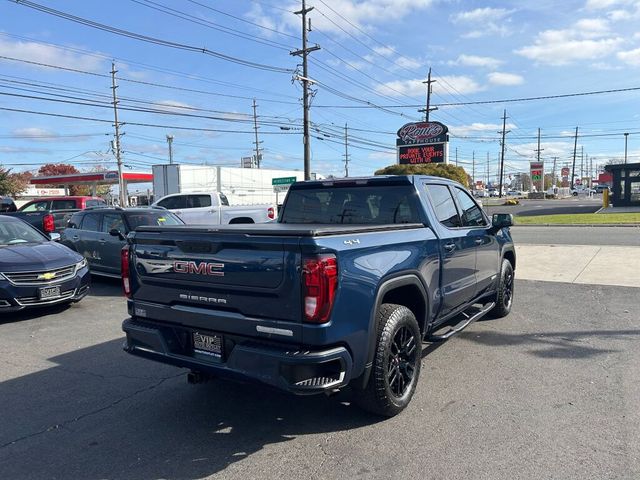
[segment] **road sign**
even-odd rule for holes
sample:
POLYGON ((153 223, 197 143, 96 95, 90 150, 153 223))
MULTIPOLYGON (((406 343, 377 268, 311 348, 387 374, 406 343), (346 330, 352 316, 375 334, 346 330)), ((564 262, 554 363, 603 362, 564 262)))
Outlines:
POLYGON ((298 180, 297 179, 296 177, 279 177, 277 178, 272 178, 272 185, 275 186, 286 185, 287 187, 298 180))

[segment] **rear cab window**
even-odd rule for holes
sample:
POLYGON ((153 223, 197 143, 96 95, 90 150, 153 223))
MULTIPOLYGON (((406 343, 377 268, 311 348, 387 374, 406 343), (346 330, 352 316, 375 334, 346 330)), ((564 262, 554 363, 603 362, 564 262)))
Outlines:
POLYGON ((158 202, 158 205, 165 208, 170 210, 177 209, 182 209, 186 208, 186 195, 177 195, 169 197, 163 199, 158 202))
POLYGON ((104 200, 100 199, 87 199, 85 203, 86 208, 100 206, 106 206, 106 202, 104 200))
POLYGON ((340 183, 330 186, 322 186, 290 190, 279 222, 296 224, 346 224, 379 225, 415 223, 422 223, 417 194, 412 185, 388 185, 380 186, 347 184, 343 187, 340 183))
POLYGON ((20 209, 20 211, 27 212, 48 211, 50 208, 50 201, 46 200, 41 201, 35 201, 31 203, 27 204, 20 209))
POLYGON ((77 205, 76 200, 72 199, 61 199, 59 200, 53 200, 51 209, 55 211, 58 210, 66 210, 73 209, 77 208, 77 205))

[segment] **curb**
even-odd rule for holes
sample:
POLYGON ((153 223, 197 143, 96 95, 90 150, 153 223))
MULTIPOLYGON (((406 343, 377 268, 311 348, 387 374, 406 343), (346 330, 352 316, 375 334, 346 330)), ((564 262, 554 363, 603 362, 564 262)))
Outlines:
POLYGON ((622 227, 627 228, 631 227, 640 228, 640 223, 613 224, 552 224, 548 223, 540 224, 520 224, 516 223, 510 228, 517 227, 622 227))

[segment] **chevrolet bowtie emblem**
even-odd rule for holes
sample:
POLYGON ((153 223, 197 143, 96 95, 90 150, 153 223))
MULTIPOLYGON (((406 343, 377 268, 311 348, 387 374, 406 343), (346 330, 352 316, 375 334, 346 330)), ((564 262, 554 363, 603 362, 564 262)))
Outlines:
POLYGON ((47 273, 39 274, 37 278, 39 280, 50 280, 56 277, 56 274, 52 272, 45 272, 47 273))

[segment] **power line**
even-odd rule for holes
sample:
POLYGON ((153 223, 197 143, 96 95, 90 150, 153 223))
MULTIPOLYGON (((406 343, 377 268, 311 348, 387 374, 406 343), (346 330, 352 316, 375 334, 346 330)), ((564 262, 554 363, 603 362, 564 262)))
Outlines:
POLYGON ((144 42, 175 49, 200 53, 220 59, 252 68, 280 73, 292 74, 293 70, 281 67, 262 64, 224 54, 204 47, 199 47, 141 34, 122 29, 97 22, 54 9, 26 0, 9 0, 16 3, 50 15, 77 23, 85 26, 121 36, 144 42))
MULTIPOLYGON (((639 91, 640 87, 629 87, 625 88, 613 89, 574 93, 529 97, 525 97, 509 99, 489 100, 466 102, 454 102, 434 104, 434 106, 441 107, 453 106, 476 105, 511 103, 530 101, 535 101, 553 99, 574 97, 587 96, 635 91, 639 91)), ((342 105, 315 105, 316 108, 369 108, 364 106, 342 105)), ((407 105, 381 105, 385 108, 413 108, 423 106, 419 104, 407 105)))

